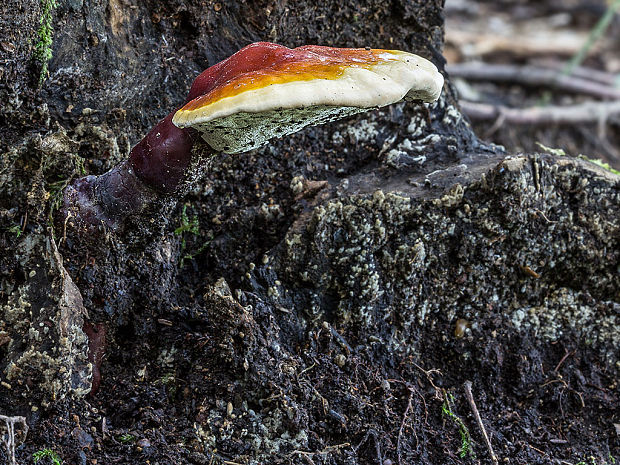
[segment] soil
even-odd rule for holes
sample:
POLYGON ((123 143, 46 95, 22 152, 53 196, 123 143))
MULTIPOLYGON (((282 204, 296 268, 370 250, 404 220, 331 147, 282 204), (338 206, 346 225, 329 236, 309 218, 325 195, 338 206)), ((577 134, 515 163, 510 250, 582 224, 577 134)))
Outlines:
POLYGON ((304 132, 245 154, 213 156, 203 180, 163 218, 127 236, 78 237, 59 220, 58 209, 66 183, 86 173, 100 174, 116 164, 155 122, 181 101, 195 75, 250 42, 266 39, 293 47, 307 43, 414 50, 443 68, 443 1, 306 1, 208 2, 132 0, 59 0, 54 15, 54 55, 46 82, 37 89, 38 67, 30 61, 40 13, 39 1, 9 0, 0 19, 0 48, 2 55, 0 166, 0 415, 25 415, 30 428, 26 439, 17 431, 17 463, 32 463, 34 453, 50 448, 67 464, 251 464, 274 463, 335 464, 494 463, 484 437, 486 432, 500 464, 611 464, 620 458, 620 362, 620 177, 586 161, 542 153, 511 154, 476 137, 460 111, 449 81, 439 102, 428 106, 403 103, 304 132), (467 400, 465 382, 471 381, 475 407, 467 400))

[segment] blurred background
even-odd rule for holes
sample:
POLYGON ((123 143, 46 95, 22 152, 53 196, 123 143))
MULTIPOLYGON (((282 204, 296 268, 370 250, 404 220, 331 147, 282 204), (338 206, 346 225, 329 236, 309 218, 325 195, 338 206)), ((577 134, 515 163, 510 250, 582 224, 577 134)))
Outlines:
POLYGON ((464 112, 468 114, 480 137, 506 147, 510 152, 563 150, 567 155, 577 156, 581 155, 607 163, 614 169, 620 169, 620 0, 446 0, 446 52, 448 68, 458 90, 464 112))

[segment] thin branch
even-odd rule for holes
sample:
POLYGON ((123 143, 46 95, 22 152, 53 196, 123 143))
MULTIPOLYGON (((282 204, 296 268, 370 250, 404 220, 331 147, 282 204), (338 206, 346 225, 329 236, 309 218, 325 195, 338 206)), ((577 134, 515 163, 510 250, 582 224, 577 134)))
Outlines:
POLYGON ((489 55, 499 53, 508 53, 512 56, 527 58, 534 56, 549 55, 573 56, 582 47, 585 36, 574 31, 548 31, 543 35, 524 34, 514 31, 512 35, 501 35, 496 32, 490 33, 481 32, 479 28, 471 31, 453 28, 446 28, 446 42, 455 46, 463 53, 470 55, 489 55))
POLYGON ((481 431, 487 447, 491 456, 492 461, 494 465, 498 465, 498 459, 493 449, 489 438, 483 423, 479 412, 475 403, 471 389, 472 385, 471 381, 465 381, 464 386, 465 394, 468 401, 473 412, 478 425, 481 431))
POLYGON ((591 80, 575 76, 565 75, 554 69, 548 69, 531 66, 524 66, 501 64, 492 64, 476 62, 447 65, 446 70, 453 77, 457 77, 469 80, 495 82, 513 83, 530 86, 545 86, 569 92, 590 95, 598 98, 615 99, 620 100, 620 89, 591 80))
POLYGON ((567 350, 565 350, 565 354, 558 363, 553 371, 557 373, 559 369, 566 359, 570 356, 574 355, 575 353, 575 351, 570 352, 567 350))
MULTIPOLYGON (((589 67, 581 66, 577 66, 572 70, 571 75, 578 78, 594 81, 607 86, 618 88, 620 85, 620 80, 618 75, 616 74, 589 67)), ((531 59, 530 65, 541 68, 554 70, 560 74, 565 67, 565 63, 557 59, 550 58, 531 59)))
MULTIPOLYGON (((409 394, 407 406, 403 415, 403 419, 400 426, 399 431, 397 442, 397 456, 399 465, 403 464, 402 463, 401 458, 401 448, 402 442, 401 442, 404 429, 409 413, 412 407, 413 389, 409 388, 410 393, 409 394)), ((417 435, 414 429, 414 433, 417 442, 417 435)))
POLYGON ((459 101, 462 109, 473 121, 494 120, 503 117, 502 123, 523 125, 548 124, 571 124, 592 123, 604 121, 615 115, 620 115, 620 100, 609 102, 586 102, 574 105, 516 108, 466 101, 459 101))
POLYGON ((16 465, 15 452, 16 441, 15 438, 15 424, 23 424, 23 437, 22 441, 24 441, 28 432, 28 425, 24 416, 10 416, 0 415, 0 421, 4 421, 7 430, 7 434, 2 436, 2 441, 6 447, 10 465, 16 465))

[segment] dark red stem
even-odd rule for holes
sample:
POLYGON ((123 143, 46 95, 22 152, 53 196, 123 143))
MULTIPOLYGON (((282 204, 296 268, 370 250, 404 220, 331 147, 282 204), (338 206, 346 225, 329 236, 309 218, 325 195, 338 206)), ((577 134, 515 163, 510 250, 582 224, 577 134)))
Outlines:
POLYGON ((191 161, 191 154, 195 136, 192 129, 178 129, 172 122, 175 111, 173 111, 153 128, 131 151, 129 160, 136 175, 146 185, 160 193, 169 194, 175 192, 178 188, 179 184, 184 178, 191 161))
POLYGON ((192 150, 196 136, 192 129, 180 129, 173 125, 172 120, 174 111, 162 120, 132 149, 128 160, 122 162, 109 171, 99 176, 88 176, 75 180, 64 192, 64 218, 72 220, 81 228, 91 232, 102 227, 115 231, 122 229, 128 217, 138 215, 148 207, 169 196, 178 192, 187 174, 192 161, 192 150))

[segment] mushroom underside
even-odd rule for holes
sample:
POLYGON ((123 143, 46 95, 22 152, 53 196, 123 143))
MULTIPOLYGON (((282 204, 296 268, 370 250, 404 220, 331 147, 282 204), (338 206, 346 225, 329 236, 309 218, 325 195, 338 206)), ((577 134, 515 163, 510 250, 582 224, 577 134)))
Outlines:
POLYGON ((206 122, 196 124, 194 128, 202 133, 202 137, 213 149, 226 153, 238 153, 253 149, 263 145, 272 138, 280 137, 295 133, 307 126, 318 125, 370 110, 373 108, 349 107, 321 105, 298 108, 283 108, 260 112, 241 112, 206 122))

